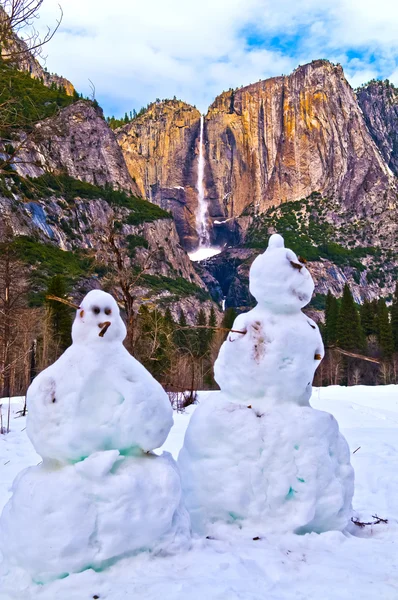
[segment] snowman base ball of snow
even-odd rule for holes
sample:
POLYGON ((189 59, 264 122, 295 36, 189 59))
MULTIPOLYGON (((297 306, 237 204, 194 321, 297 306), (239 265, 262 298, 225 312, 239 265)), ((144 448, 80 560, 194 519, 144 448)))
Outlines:
POLYGON ((167 452, 159 456, 150 453, 137 456, 121 456, 117 450, 95 453, 83 461, 62 467, 48 460, 36 467, 28 468, 19 475, 13 486, 13 496, 4 509, 1 524, 1 544, 4 554, 13 565, 24 568, 36 583, 44 583, 87 569, 102 570, 118 559, 144 551, 160 554, 174 553, 189 548, 190 524, 188 514, 182 504, 180 478, 174 461, 167 452))
POLYGON ((291 250, 285 248, 282 237, 276 234, 270 237, 268 249, 253 262, 250 272, 250 290, 258 303, 254 309, 237 317, 231 332, 222 346, 214 368, 215 378, 222 391, 198 406, 188 427, 179 459, 186 505, 191 515, 193 527, 202 533, 213 534, 219 523, 233 523, 256 537, 268 531, 280 531, 301 533, 345 529, 350 520, 354 481, 347 442, 340 433, 336 420, 330 414, 315 410, 309 404, 314 373, 324 354, 322 339, 317 325, 300 310, 310 301, 314 288, 311 276, 304 264, 291 250))
POLYGON ((251 538, 261 537, 270 533, 306 533, 345 529, 351 515, 351 501, 353 493, 353 476, 348 445, 340 433, 336 420, 329 413, 295 405, 270 407, 260 416, 252 408, 232 402, 221 392, 203 401, 192 416, 179 457, 179 465, 182 476, 185 503, 189 511, 194 530, 204 535, 218 536, 220 522, 238 526, 244 536, 251 538))
POLYGON ((34 580, 43 582, 90 568, 100 569, 117 559, 139 551, 171 552, 190 547, 190 527, 188 514, 182 504, 180 475, 172 457, 166 454, 158 456, 150 452, 164 444, 173 422, 172 409, 167 395, 159 384, 142 365, 129 354, 122 344, 126 330, 115 301, 109 294, 96 290, 87 294, 77 312, 72 329, 72 344, 58 360, 35 378, 27 393, 28 418, 27 432, 36 450, 43 458, 43 464, 23 471, 14 481, 13 494, 0 517, 0 547, 7 561, 26 570, 34 580))

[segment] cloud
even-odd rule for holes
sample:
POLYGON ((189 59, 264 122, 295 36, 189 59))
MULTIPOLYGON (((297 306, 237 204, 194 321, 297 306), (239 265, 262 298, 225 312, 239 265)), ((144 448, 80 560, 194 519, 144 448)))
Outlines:
MULTIPOLYGON (((298 65, 316 58, 330 58, 341 62, 351 83, 356 85, 373 77, 389 77, 397 82, 398 64, 398 3, 392 0, 322 0, 242 0, 203 0, 199 3, 191 0, 116 0, 112 3, 101 0, 65 0, 63 4, 64 18, 60 29, 47 47, 47 65, 50 70, 69 78, 80 92, 90 94, 89 78, 95 83, 97 99, 108 114, 119 115, 133 108, 137 109, 156 98, 177 96, 205 111, 216 95, 224 90, 290 71, 298 65)), ((56 20, 58 0, 44 0, 39 26, 51 25, 56 20)))

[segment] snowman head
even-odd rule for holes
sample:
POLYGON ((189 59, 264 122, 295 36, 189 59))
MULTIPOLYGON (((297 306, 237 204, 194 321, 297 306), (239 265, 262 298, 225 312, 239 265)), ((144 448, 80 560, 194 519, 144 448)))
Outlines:
POLYGON ((291 312, 299 310, 310 302, 314 288, 313 280, 309 272, 293 251, 284 247, 284 241, 281 235, 275 234, 270 237, 267 250, 255 259, 250 270, 250 292, 256 299, 258 304, 279 312, 291 312))
POLYGON ((120 316, 119 308, 113 297, 108 293, 98 290, 92 290, 85 296, 78 309, 76 315, 72 328, 72 337, 73 343, 83 344, 92 343, 105 344, 116 341, 122 342, 126 335, 126 328, 120 316))

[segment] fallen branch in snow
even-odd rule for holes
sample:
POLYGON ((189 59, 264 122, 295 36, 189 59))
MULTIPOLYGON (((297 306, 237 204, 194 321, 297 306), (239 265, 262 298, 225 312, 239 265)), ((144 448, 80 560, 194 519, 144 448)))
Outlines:
POLYGON ((388 519, 384 519, 379 517, 376 515, 372 515, 372 518, 376 520, 375 521, 369 522, 363 522, 356 518, 351 517, 351 521, 356 525, 361 528, 364 528, 365 526, 374 525, 381 523, 385 523, 386 524, 388 523, 388 519))
POLYGON ((362 447, 357 447, 359 448, 355 448, 357 449, 353 451, 353 455, 354 454, 362 447))

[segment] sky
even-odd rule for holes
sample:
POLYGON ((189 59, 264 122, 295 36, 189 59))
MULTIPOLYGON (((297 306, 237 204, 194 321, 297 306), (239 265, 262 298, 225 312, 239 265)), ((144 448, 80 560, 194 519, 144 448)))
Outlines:
POLYGON ((71 80, 77 90, 85 95, 91 95, 90 79, 95 87, 95 96, 107 115, 121 116, 133 109, 139 109, 155 99, 176 97, 196 106, 204 113, 218 94, 225 90, 277 75, 288 74, 299 65, 322 57, 342 64, 351 86, 356 87, 374 78, 388 78, 398 86, 398 0, 196 0, 68 0, 44 0, 36 26, 41 30, 54 25, 59 14, 59 2, 64 10, 61 26, 45 50, 47 69, 71 80))

